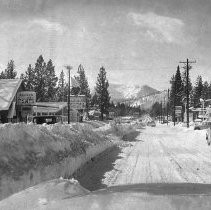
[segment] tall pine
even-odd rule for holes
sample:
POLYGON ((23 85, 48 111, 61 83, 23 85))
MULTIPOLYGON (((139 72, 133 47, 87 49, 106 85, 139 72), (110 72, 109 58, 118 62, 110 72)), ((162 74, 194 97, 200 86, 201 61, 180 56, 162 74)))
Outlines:
POLYGON ((44 60, 42 55, 40 55, 35 64, 34 73, 34 90, 36 93, 37 97, 37 101, 46 101, 45 99, 46 93, 46 89, 45 85, 46 79, 46 64, 44 60))
POLYGON ((21 79, 23 79, 24 85, 26 89, 26 90, 31 91, 35 90, 34 89, 34 69, 33 69, 31 64, 29 64, 29 65, 25 73, 26 74, 21 74, 21 79))
POLYGON ((174 95, 175 99, 175 104, 176 106, 180 106, 182 105, 183 93, 184 88, 182 80, 180 71, 180 67, 178 65, 175 77, 175 97, 174 95))
POLYGON ((45 82, 45 101, 52 101, 56 100, 57 84, 58 79, 55 73, 55 68, 51 59, 50 59, 47 64, 46 67, 45 71, 44 71, 46 75, 45 82))
POLYGON ((65 75, 63 70, 62 70, 59 77, 58 84, 57 95, 56 93, 57 97, 57 101, 66 101, 65 90, 65 75))
POLYGON ((85 71, 82 65, 80 64, 78 68, 78 75, 77 80, 79 84, 80 88, 80 93, 81 95, 85 95, 86 97, 86 108, 88 112, 90 106, 91 98, 90 90, 87 78, 85 74, 85 71))
POLYGON ((104 67, 101 67, 97 78, 96 86, 95 91, 96 91, 98 104, 101 114, 101 118, 103 121, 103 114, 105 114, 107 115, 108 113, 110 98, 108 90, 109 85, 108 81, 106 77, 106 72, 104 67))
POLYGON ((199 107, 200 105, 200 98, 202 98, 203 90, 203 84, 202 77, 199 75, 197 78, 195 86, 193 92, 193 103, 194 107, 199 107))
POLYGON ((205 99, 209 99, 209 85, 207 81, 206 80, 203 84, 202 98, 202 99, 207 100, 205 99))
POLYGON ((15 79, 17 75, 17 71, 15 69, 15 65, 13 60, 10 60, 7 65, 7 67, 4 72, 3 70, 0 75, 0 79, 15 79))

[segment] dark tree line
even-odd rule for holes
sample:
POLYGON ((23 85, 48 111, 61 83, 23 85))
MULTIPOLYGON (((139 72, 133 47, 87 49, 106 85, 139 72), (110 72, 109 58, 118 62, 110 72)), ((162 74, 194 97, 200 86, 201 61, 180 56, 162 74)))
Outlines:
MULTIPOLYGON (((183 106, 183 110, 184 109, 184 105, 186 101, 186 95, 187 87, 189 90, 190 96, 190 107, 199 107, 201 106, 200 99, 206 100, 211 98, 211 83, 202 80, 202 76, 198 76, 194 85, 193 86, 189 77, 188 79, 188 88, 187 86, 186 70, 186 66, 183 67, 184 70, 181 73, 179 66, 177 68, 176 74, 171 77, 170 83, 171 85, 169 102, 170 104, 170 109, 172 113, 173 111, 174 104, 176 106, 183 106)), ((189 66, 189 70, 193 67, 189 66)))
POLYGON ((46 63, 42 55, 40 55, 37 60, 34 66, 34 68, 30 63, 25 73, 21 74, 20 78, 23 79, 23 80, 26 90, 33 91, 37 92, 36 93, 37 101, 43 102, 50 101, 57 101, 57 89, 58 91, 57 83, 58 79, 55 72, 55 67, 51 59, 46 63))
MULTIPOLYGON (((69 88, 67 79, 65 78, 65 74, 63 70, 62 70, 58 78, 55 72, 55 67, 52 60, 46 62, 41 54, 34 65, 29 64, 26 71, 19 76, 23 81, 26 90, 36 92, 37 100, 39 102, 58 101, 62 101, 67 102, 68 92, 68 88, 69 88)), ((96 84, 95 88, 95 92, 93 96, 91 96, 90 90, 87 78, 85 72, 84 67, 80 64, 78 68, 77 75, 73 77, 77 81, 78 85, 77 87, 71 87, 71 95, 86 95, 86 111, 88 111, 91 106, 96 108, 100 110, 102 120, 104 114, 108 115, 110 104, 110 98, 108 89, 109 85, 106 75, 106 71, 104 67, 101 67, 98 75, 96 84)), ((13 79, 17 78, 17 72, 15 69, 14 61, 10 60, 7 65, 6 69, 0 73, 0 79, 13 79)))

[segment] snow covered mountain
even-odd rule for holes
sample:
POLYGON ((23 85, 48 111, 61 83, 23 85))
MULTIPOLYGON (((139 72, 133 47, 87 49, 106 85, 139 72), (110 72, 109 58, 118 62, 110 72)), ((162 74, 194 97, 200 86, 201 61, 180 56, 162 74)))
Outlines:
POLYGON ((117 102, 123 102, 129 104, 133 106, 139 106, 139 105, 143 108, 150 108, 155 102, 159 102, 164 101, 164 96, 165 98, 167 94, 166 91, 159 91, 147 85, 140 86, 136 85, 123 85, 115 84, 111 84, 110 83, 109 88, 111 99, 112 101, 117 102))

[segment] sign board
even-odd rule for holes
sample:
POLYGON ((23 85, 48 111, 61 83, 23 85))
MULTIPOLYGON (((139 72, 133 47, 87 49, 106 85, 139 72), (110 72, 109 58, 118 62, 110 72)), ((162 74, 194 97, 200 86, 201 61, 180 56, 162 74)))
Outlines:
POLYGON ((32 91, 20 91, 22 92, 18 92, 17 95, 17 105, 30 105, 35 103, 36 101, 36 93, 32 91))
POLYGON ((175 114, 181 114, 182 112, 182 110, 175 110, 175 114))
POLYGON ((75 96, 76 95, 71 95, 70 98, 70 108, 73 109, 79 110, 80 109, 85 109, 86 107, 86 100, 85 95, 81 95, 75 96))
POLYGON ((22 106, 21 111, 21 115, 23 118, 29 116, 27 115, 32 114, 32 106, 22 106))
POLYGON ((175 106, 175 110, 182 110, 182 106, 175 106))

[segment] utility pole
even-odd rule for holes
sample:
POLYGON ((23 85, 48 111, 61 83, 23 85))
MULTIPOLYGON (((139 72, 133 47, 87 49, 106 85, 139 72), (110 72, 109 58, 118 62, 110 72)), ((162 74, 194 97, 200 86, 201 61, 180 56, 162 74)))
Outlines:
POLYGON ((189 71, 190 67, 189 64, 194 63, 196 63, 196 61, 189 61, 189 60, 188 58, 186 62, 178 62, 181 63, 186 64, 186 92, 187 104, 186 108, 187 116, 187 128, 189 128, 189 71))
POLYGON ((162 99, 161 101, 161 123, 162 125, 163 116, 162 103, 162 99))
POLYGON ((68 124, 70 124, 70 71, 72 68, 73 67, 68 65, 66 66, 65 66, 68 71, 68 124))
POLYGON ((165 121, 165 114, 166 114, 165 110, 166 106, 165 95, 164 96, 164 101, 163 114, 163 121, 165 121))
POLYGON ((168 111, 169 107, 169 88, 167 91, 167 126, 168 124, 168 113, 169 109, 168 111))
MULTIPOLYGON (((174 123, 174 127, 175 125, 175 120, 176 116, 175 111, 176 99, 176 95, 174 92, 174 100, 173 106, 174 108, 173 113, 174 123)), ((176 82, 174 80, 174 86, 175 84, 176 82)), ((173 91, 175 92, 175 90, 173 91)), ((174 87, 174 88, 175 88, 176 87, 174 87)))

